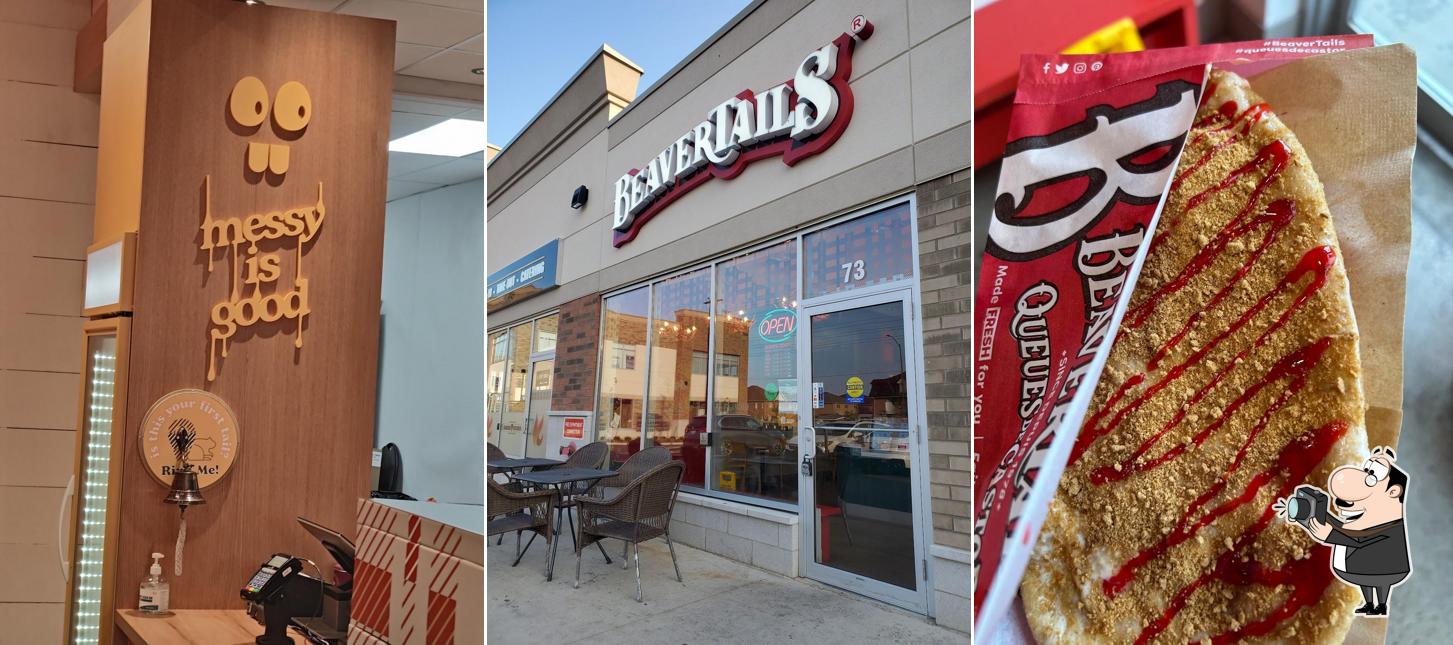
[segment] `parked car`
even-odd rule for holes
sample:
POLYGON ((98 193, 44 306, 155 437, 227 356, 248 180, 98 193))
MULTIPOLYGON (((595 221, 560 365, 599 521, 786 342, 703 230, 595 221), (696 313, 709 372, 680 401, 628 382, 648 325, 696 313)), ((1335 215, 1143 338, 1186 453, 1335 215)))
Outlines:
POLYGON ((793 433, 775 426, 770 426, 749 415, 717 415, 716 422, 716 435, 713 439, 713 446, 724 456, 745 455, 760 451, 773 456, 780 456, 793 445, 793 433))

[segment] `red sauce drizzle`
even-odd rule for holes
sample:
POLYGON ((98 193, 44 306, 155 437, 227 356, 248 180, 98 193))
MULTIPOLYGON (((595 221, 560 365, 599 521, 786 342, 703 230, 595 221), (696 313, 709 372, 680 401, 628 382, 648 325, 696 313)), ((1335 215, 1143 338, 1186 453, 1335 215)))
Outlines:
MULTIPOLYGON (((1326 566, 1327 546, 1316 546, 1310 558, 1290 561, 1282 569, 1269 569, 1239 552, 1253 543, 1275 517, 1275 509, 1268 504, 1256 521, 1234 540, 1231 548, 1217 557, 1216 566, 1179 591, 1160 616, 1143 630, 1135 642, 1146 643, 1165 630, 1196 590, 1212 581, 1241 586, 1256 584, 1265 586, 1288 585, 1293 589, 1285 602, 1263 618, 1235 630, 1213 637, 1213 643, 1231 643, 1249 637, 1265 635, 1302 608, 1314 604, 1321 598, 1332 578, 1330 568, 1326 566)), ((1282 471, 1284 476, 1275 497, 1286 497, 1326 456, 1348 429, 1347 423, 1339 420, 1303 434, 1283 449, 1275 461, 1277 470, 1266 470, 1257 474, 1238 497, 1211 511, 1207 517, 1223 514, 1255 498, 1257 492, 1282 471)), ((1107 595, 1118 593, 1135 573, 1128 563, 1117 575, 1104 583, 1107 595)), ((1170 545, 1169 540, 1181 533, 1185 520, 1172 534, 1130 562, 1140 561, 1145 554, 1161 555, 1170 545)), ((1204 519, 1198 525, 1203 526, 1210 521, 1204 519)))
MULTIPOLYGON (((1303 275, 1312 274, 1312 278, 1282 315, 1261 333, 1251 347, 1242 350, 1236 358, 1243 358, 1254 348, 1262 346, 1270 335, 1283 326, 1294 312, 1302 306, 1326 281, 1327 273, 1336 260, 1335 252, 1330 246, 1320 246, 1309 250, 1276 289, 1265 295, 1226 329, 1167 373, 1124 407, 1115 412, 1108 423, 1102 424, 1102 420, 1115 409, 1114 404, 1126 395, 1131 388, 1143 382, 1143 375, 1138 374, 1127 381, 1110 400, 1085 422, 1070 457, 1071 464, 1077 461, 1095 441, 1114 430, 1127 417, 1157 393, 1170 385, 1221 343, 1243 327, 1285 289, 1300 280, 1303 275)), ((1180 422, 1188 410, 1220 382, 1237 363, 1233 360, 1228 362, 1192 398, 1160 432, 1148 441, 1152 443, 1180 422)), ((1160 356, 1167 350, 1164 345, 1155 355, 1160 356)), ((1178 337, 1171 339, 1170 343, 1179 342, 1178 337)))
POLYGON ((1269 111, 1270 106, 1265 103, 1251 105, 1241 112, 1237 113, 1237 105, 1235 101, 1227 101, 1219 107, 1216 113, 1209 115, 1193 125, 1193 128, 1207 128, 1213 123, 1224 119, 1228 121, 1225 125, 1198 133, 1191 141, 1192 146, 1214 134, 1231 130, 1242 121, 1246 121, 1241 134, 1247 133, 1252 125, 1258 122, 1269 111))
MULTIPOLYGON (((1190 166, 1178 174, 1171 184, 1171 190, 1175 191, 1188 176, 1200 168, 1224 148, 1239 140, 1249 133, 1251 127, 1269 112, 1269 106, 1264 103, 1253 105, 1237 114, 1235 101, 1227 101, 1216 112, 1193 124, 1193 130, 1205 128, 1211 124, 1222 119, 1227 119, 1228 123, 1220 128, 1202 131, 1192 138, 1188 146, 1195 144, 1212 134, 1222 132, 1233 128, 1242 121, 1246 122, 1240 133, 1227 138, 1216 145, 1190 166)), ((1157 243, 1185 217, 1183 216, 1173 221, 1164 223, 1153 242, 1152 251, 1157 243)), ((1239 171, 1231 174, 1223 183, 1228 185, 1236 180, 1240 175, 1239 171)), ((1194 199, 1187 204, 1186 213, 1199 203, 1194 199)), ((1281 141, 1277 141, 1271 144, 1285 147, 1281 141)), ((1226 186, 1222 185, 1214 190, 1218 191, 1226 186)), ((1264 147, 1257 157, 1266 152, 1264 147)))
MULTIPOLYGON (((1175 448, 1167 455, 1143 465, 1139 464, 1140 458, 1149 451, 1160 438, 1180 424, 1190 410, 1225 378, 1228 373, 1254 349, 1263 346, 1271 334, 1283 326, 1293 312, 1304 304, 1326 281, 1327 272, 1335 261, 1335 252, 1331 247, 1321 246, 1308 251, 1294 269, 1286 275, 1277 288, 1263 297, 1245 314, 1204 348, 1171 371, 1167 378, 1180 376, 1188 365, 1199 361, 1207 352, 1241 327, 1285 289, 1309 273, 1314 275, 1286 311, 1260 334, 1252 345, 1242 350, 1215 373, 1208 383, 1201 387, 1157 433, 1142 443, 1132 455, 1121 463, 1118 471, 1111 467, 1103 467, 1092 473, 1092 481, 1097 484, 1120 480, 1133 473, 1151 469, 1180 454, 1181 448, 1175 448)), ((1216 423, 1202 432, 1208 434, 1218 428, 1240 403, 1233 403, 1216 423)), ((1143 397, 1132 404, 1137 408, 1147 397, 1143 397)), ((1242 396, 1248 399, 1255 392, 1248 392, 1242 396)), ((1114 402, 1107 402, 1106 408, 1111 408, 1114 402)), ((1163 356, 1164 346, 1156 355, 1163 356)), ((1298 355, 1294 354, 1282 360, 1289 360, 1298 355)), ((1124 416, 1117 416, 1117 424, 1124 416)), ((1169 342, 1177 342, 1178 337, 1169 342)))
MULTIPOLYGON (((1286 497, 1321 462, 1348 428, 1342 420, 1305 433, 1284 447, 1271 468, 1255 474, 1237 495, 1205 511, 1227 488, 1231 475, 1240 468, 1252 443, 1273 416, 1302 387, 1332 341, 1327 336, 1282 358, 1259 381, 1236 398, 1214 421, 1193 436, 1192 443, 1199 447, 1239 409, 1269 385, 1289 378, 1286 389, 1265 409, 1218 481, 1195 499, 1169 535, 1131 559, 1101 585, 1108 597, 1118 595, 1133 581, 1139 568, 1189 539, 1221 517, 1254 500, 1261 489, 1280 477, 1282 482, 1275 497, 1286 497)), ((1324 283, 1336 259, 1334 248, 1322 246, 1309 250, 1279 284, 1206 345, 1193 353, 1117 411, 1117 405, 1145 381, 1144 373, 1130 377, 1084 425, 1069 461, 1075 463, 1095 441, 1113 431, 1126 417, 1205 358, 1209 352, 1247 324, 1285 290, 1309 275, 1313 276, 1286 310, 1234 359, 1223 365, 1174 417, 1117 466, 1096 468, 1091 474, 1092 483, 1101 485, 1161 466, 1185 453, 1187 445, 1176 445, 1155 459, 1141 460, 1254 348, 1260 348, 1324 283)), ((1232 171, 1222 181, 1189 198, 1184 212, 1188 213, 1216 193, 1234 185, 1242 176, 1267 164, 1266 174, 1258 181, 1240 212, 1201 249, 1176 277, 1128 312, 1125 324, 1133 328, 1143 325, 1163 298, 1184 288, 1195 277, 1209 267, 1231 241, 1265 227, 1258 245, 1225 286, 1187 320, 1173 337, 1156 350, 1148 367, 1153 371, 1205 313, 1224 301, 1296 215, 1294 200, 1276 200, 1262 213, 1252 215, 1260 196, 1290 161, 1290 148, 1280 139, 1263 147, 1251 161, 1232 171)), ((1219 556, 1214 567, 1177 593, 1160 616, 1143 630, 1136 642, 1143 644, 1163 632, 1197 589, 1214 580, 1235 585, 1292 586, 1290 597, 1266 617, 1211 639, 1218 644, 1266 634, 1302 608, 1316 603, 1332 580, 1323 559, 1327 547, 1318 546, 1311 558, 1289 562, 1282 569, 1272 569, 1239 553, 1253 542, 1276 516, 1271 506, 1219 556)), ((1192 126, 1202 130, 1223 119, 1226 125, 1197 134, 1193 144, 1216 132, 1225 132, 1245 120, 1243 131, 1218 144, 1175 178, 1172 190, 1216 154, 1241 137, 1268 111, 1265 104, 1252 105, 1238 114, 1233 100, 1192 126)), ((1157 235, 1150 251, 1176 226, 1174 221, 1157 235)), ((1211 82, 1201 101, 1204 105, 1216 88, 1211 82)))
MULTIPOLYGON (((1126 324, 1133 328, 1143 325, 1156 308, 1162 298, 1184 287, 1192 278, 1210 265, 1210 260, 1222 251, 1227 243, 1238 234, 1246 234, 1242 226, 1255 208, 1261 195, 1269 184, 1277 178, 1289 160, 1290 150, 1283 141, 1277 140, 1263 147, 1252 160, 1234 170, 1222 181, 1193 196, 1187 203, 1186 212, 1194 209, 1215 193, 1232 186, 1240 177, 1265 163, 1271 162, 1267 172, 1256 184, 1245 205, 1231 221, 1219 232, 1214 240, 1199 252, 1191 262, 1172 280, 1127 313, 1126 324)), ((1158 234, 1152 243, 1151 254, 1165 237, 1158 234)))
MULTIPOLYGON (((1235 286, 1247 275, 1266 249, 1274 242, 1277 234, 1295 218, 1296 206, 1294 201, 1284 199, 1274 202, 1268 206, 1267 212, 1254 218, 1242 226, 1231 230, 1229 237, 1239 237, 1248 233, 1255 227, 1264 223, 1270 224, 1260 243, 1231 279, 1205 306, 1194 311, 1176 334, 1153 355, 1149 365, 1149 369, 1155 369, 1163 358, 1187 335, 1190 330, 1203 316, 1205 312, 1213 309, 1231 293, 1235 286)), ((1203 257, 1204 250, 1191 261, 1209 264, 1214 258, 1209 256, 1203 257)), ((1304 272, 1300 264, 1297 270, 1286 277, 1292 279, 1304 272)), ((1219 248, 1224 249, 1226 239, 1218 235, 1219 248)), ((1198 267, 1197 272, 1205 267, 1198 267)))
MULTIPOLYGON (((1306 433, 1287 445, 1273 462, 1273 468, 1257 473, 1238 495, 1204 513, 1193 521, 1191 515, 1205 506, 1225 489, 1230 470, 1223 474, 1216 484, 1193 501, 1174 529, 1157 543, 1123 564, 1117 573, 1104 581, 1102 587, 1107 596, 1114 596, 1123 591, 1135 578, 1136 572, 1140 567, 1166 552, 1170 548, 1180 544, 1193 537, 1200 529, 1255 498, 1260 489, 1284 471, 1286 478, 1280 491, 1275 497, 1286 497, 1295 486, 1303 482, 1311 469, 1331 447, 1331 441, 1324 447, 1320 456, 1306 465, 1305 472, 1297 467, 1308 456, 1295 452, 1316 445, 1315 441, 1309 443, 1306 433)), ((1314 432, 1318 436, 1329 428, 1336 426, 1335 434, 1340 437, 1346 430, 1345 422, 1338 421, 1314 432)), ((1259 532, 1264 526, 1252 525, 1253 532, 1259 532)), ((1253 540, 1255 535, 1248 539, 1244 533, 1241 539, 1253 540)), ((1267 512, 1274 514, 1269 505, 1267 512)), ((1240 547, 1233 546, 1232 551, 1240 547)))
MULTIPOLYGON (((1192 437, 1192 444, 1199 446, 1218 429, 1241 407, 1267 386, 1284 378, 1291 378, 1286 390, 1264 411, 1257 424, 1245 438, 1227 473, 1237 470, 1251 443, 1264 428, 1273 413, 1282 407, 1292 394, 1301 390, 1312 367, 1316 365, 1331 342, 1329 338, 1324 338, 1281 359, 1267 374, 1265 378, 1242 393, 1209 425, 1192 437)), ((1159 457, 1141 462, 1141 458, 1154 447, 1162 436, 1179 424, 1186 414, 1185 410, 1191 407, 1235 365, 1234 360, 1216 374, 1216 378, 1196 393, 1196 397, 1179 411, 1159 432, 1142 443, 1132 455, 1117 465, 1100 467, 1091 473, 1091 481, 1097 485, 1123 480, 1133 474, 1154 469, 1178 457, 1187 449, 1187 444, 1177 444, 1159 457)), ((1243 350, 1238 358, 1248 353, 1243 350)))

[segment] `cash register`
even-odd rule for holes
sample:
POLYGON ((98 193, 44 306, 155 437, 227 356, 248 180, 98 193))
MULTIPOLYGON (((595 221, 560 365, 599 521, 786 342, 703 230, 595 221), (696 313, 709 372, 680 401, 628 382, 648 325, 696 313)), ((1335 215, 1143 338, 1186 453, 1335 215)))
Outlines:
POLYGON ((304 562, 312 562, 284 553, 276 553, 263 563, 239 592, 248 605, 248 614, 265 627, 264 634, 255 639, 256 645, 292 645, 286 630, 291 626, 316 645, 345 645, 349 619, 355 552, 354 544, 342 534, 299 516, 298 523, 319 541, 340 566, 341 573, 332 584, 325 581, 319 569, 317 579, 304 573, 304 562))

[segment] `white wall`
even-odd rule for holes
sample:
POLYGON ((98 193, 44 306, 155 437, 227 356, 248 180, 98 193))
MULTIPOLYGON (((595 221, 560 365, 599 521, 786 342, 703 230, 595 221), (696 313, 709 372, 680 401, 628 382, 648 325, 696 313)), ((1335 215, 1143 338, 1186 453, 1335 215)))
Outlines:
POLYGON ((484 376, 482 368, 484 317, 483 235, 484 219, 483 181, 479 180, 410 196, 387 204, 382 285, 383 311, 376 446, 395 442, 403 458, 403 491, 421 500, 433 497, 442 502, 482 504, 484 483, 483 408, 484 376))
POLYGON ((6 584, 0 594, 0 644, 61 642, 66 584, 60 566, 57 527, 74 462, 80 386, 84 252, 91 239, 94 206, 99 95, 72 92, 73 56, 77 31, 91 15, 87 0, 0 0, 0 245, 0 564, 6 584))

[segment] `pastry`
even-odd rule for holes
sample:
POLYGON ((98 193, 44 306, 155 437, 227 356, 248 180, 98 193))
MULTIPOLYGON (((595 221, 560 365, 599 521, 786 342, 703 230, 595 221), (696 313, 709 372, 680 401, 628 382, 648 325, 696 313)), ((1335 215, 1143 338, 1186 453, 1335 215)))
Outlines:
POLYGON ((1337 464, 1359 462, 1367 455, 1356 326, 1347 278, 1321 184, 1296 137, 1240 76, 1214 69, 1184 149, 1145 265, 1020 587, 1030 627, 1040 643, 1342 642, 1360 598, 1354 588, 1334 583, 1326 549, 1277 516, 1271 505, 1302 483, 1322 484, 1337 464))

